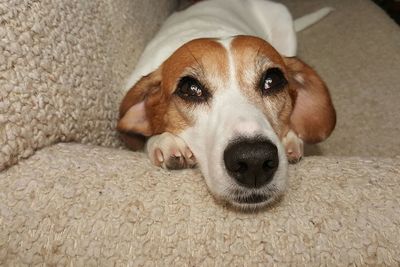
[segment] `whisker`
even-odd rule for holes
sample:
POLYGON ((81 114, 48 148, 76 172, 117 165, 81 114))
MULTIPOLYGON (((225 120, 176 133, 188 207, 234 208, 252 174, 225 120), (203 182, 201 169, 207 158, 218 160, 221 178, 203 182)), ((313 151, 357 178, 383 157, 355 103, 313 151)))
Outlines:
POLYGON ((190 54, 196 62, 200 69, 202 73, 203 77, 205 77, 205 73, 203 65, 200 63, 198 59, 197 59, 189 48, 190 47, 186 47, 186 48, 189 52, 190 54))

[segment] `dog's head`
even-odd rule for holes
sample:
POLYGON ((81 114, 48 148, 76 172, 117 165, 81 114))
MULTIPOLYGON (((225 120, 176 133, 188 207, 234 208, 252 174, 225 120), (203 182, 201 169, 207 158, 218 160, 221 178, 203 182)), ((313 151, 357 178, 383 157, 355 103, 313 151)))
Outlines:
POLYGON ((296 58, 284 58, 270 44, 259 38, 247 36, 238 36, 226 40, 208 39, 199 39, 188 42, 177 50, 158 69, 139 80, 126 95, 120 107, 119 131, 130 134, 131 147, 140 148, 142 141, 133 137, 148 136, 168 132, 178 135, 185 140, 196 157, 209 188, 215 196, 240 207, 259 207, 271 202, 284 191, 286 183, 287 161, 281 140, 291 129, 304 141, 310 143, 318 142, 328 137, 335 125, 335 113, 328 91, 319 76, 308 66, 296 58))

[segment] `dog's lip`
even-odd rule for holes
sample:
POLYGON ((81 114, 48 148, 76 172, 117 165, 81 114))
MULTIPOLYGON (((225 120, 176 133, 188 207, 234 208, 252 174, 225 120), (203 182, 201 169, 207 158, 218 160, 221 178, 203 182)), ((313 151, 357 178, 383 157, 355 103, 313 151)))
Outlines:
POLYGON ((233 201, 240 204, 259 204, 270 200, 271 198, 272 197, 267 194, 252 193, 252 194, 244 196, 235 196, 233 197, 233 201))

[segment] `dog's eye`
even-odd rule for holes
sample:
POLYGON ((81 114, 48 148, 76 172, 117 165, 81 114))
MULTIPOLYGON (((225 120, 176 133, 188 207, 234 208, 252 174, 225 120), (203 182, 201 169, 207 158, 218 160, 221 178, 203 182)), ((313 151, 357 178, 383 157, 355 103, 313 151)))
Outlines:
POLYGON ((262 90, 263 95, 270 95, 275 93, 279 91, 284 88, 287 84, 288 83, 283 74, 281 70, 277 68, 271 68, 266 71, 261 80, 261 82, 260 86, 262 90))
POLYGON ((179 81, 177 89, 175 92, 178 96, 185 100, 192 102, 205 102, 209 98, 209 94, 208 92, 200 82, 192 77, 188 76, 185 76, 179 81))

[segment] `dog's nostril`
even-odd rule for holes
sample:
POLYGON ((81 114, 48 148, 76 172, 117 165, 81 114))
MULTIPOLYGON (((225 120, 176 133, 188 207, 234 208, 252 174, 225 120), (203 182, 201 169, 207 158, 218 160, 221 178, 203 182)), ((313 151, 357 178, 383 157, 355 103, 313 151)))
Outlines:
POLYGON ((268 170, 272 169, 276 168, 279 163, 277 161, 271 160, 267 160, 263 163, 262 167, 264 171, 270 171, 268 170))
POLYGON ((257 188, 272 181, 274 175, 279 165, 279 160, 277 147, 268 140, 260 139, 243 139, 235 142, 227 147, 224 152, 224 160, 225 166, 230 176, 234 178, 238 183, 246 187, 257 188))

